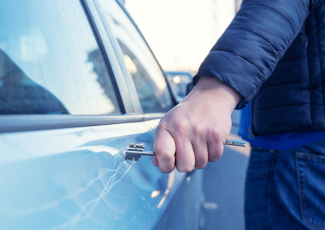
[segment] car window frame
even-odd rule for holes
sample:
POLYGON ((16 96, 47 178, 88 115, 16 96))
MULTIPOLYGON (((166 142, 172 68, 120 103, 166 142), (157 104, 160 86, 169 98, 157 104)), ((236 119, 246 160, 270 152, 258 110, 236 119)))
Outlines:
POLYGON ((173 95, 169 84, 167 78, 167 77, 158 60, 152 50, 147 41, 143 35, 139 28, 133 19, 130 14, 125 7, 125 5, 119 0, 115 0, 120 6, 124 12, 130 20, 132 24, 133 24, 140 35, 144 41, 146 45, 150 51, 158 65, 164 77, 165 81, 167 85, 168 91, 169 94, 172 99, 173 103, 173 106, 176 106, 177 104, 176 100, 173 95))
POLYGON ((103 39, 104 49, 110 61, 113 61, 114 65, 112 65, 114 73, 115 78, 123 100, 126 114, 143 114, 142 108, 136 90, 135 86, 132 79, 127 70, 121 63, 123 61, 123 57, 120 52, 118 43, 110 27, 104 19, 104 13, 94 0, 84 0, 88 8, 96 26, 100 37, 103 39))
MULTIPOLYGON (((143 113, 142 108, 138 94, 133 80, 131 74, 130 74, 124 61, 123 54, 119 45, 117 39, 113 34, 111 31, 112 36, 110 38, 112 43, 114 47, 115 53, 120 65, 123 72, 125 78, 127 82, 129 82, 128 86, 130 91, 134 97, 136 97, 139 102, 134 105, 138 107, 139 114, 150 114, 148 113, 143 113)), ((160 64, 149 45, 139 28, 127 10, 122 2, 118 0, 114 0, 119 6, 125 14, 141 37, 152 55, 164 77, 167 87, 168 94, 169 94, 172 100, 172 107, 174 107, 177 103, 175 98, 172 93, 170 86, 167 80, 167 78, 160 64)), ((93 1, 97 7, 101 18, 104 18, 104 12, 101 11, 99 4, 97 5, 95 1, 91 0, 87 0, 89 1, 93 1)), ((106 20, 102 20, 103 23, 108 30, 111 30, 109 25, 104 21, 106 20)))

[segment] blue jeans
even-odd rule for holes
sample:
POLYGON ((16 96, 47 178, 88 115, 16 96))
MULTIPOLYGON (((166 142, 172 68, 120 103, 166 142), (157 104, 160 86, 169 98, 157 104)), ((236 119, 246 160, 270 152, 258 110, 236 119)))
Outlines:
POLYGON ((321 229, 325 230, 325 138, 311 144, 287 150, 273 150, 256 147, 252 147, 251 155, 247 172, 245 192, 245 212, 246 230, 255 230, 274 229, 279 230, 286 229, 321 229))

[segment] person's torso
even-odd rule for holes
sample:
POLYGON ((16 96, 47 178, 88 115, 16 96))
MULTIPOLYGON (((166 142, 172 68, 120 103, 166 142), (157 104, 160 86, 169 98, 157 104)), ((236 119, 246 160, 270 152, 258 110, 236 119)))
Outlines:
POLYGON ((317 0, 311 7, 310 14, 307 19, 301 30, 278 64, 276 68, 268 80, 262 86, 251 104, 251 130, 255 136, 261 136, 285 133, 315 131, 325 131, 325 56, 325 16, 325 0, 317 0))

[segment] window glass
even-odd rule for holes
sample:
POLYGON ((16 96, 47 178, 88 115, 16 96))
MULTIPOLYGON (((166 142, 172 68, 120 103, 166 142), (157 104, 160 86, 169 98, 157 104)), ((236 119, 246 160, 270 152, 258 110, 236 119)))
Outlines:
POLYGON ((187 93, 187 88, 188 84, 192 82, 192 77, 190 74, 179 72, 165 72, 171 87, 180 98, 185 98, 187 93))
POLYGON ((109 25, 118 42, 123 55, 125 64, 133 79, 140 101, 142 108, 145 113, 156 112, 166 112, 172 108, 173 104, 164 76, 158 64, 147 45, 130 20, 115 0, 96 0, 104 14, 104 19, 109 25))
POLYGON ((30 0, 26 1, 16 0, 2 0, 0 10, 0 114, 61 114, 92 115, 115 114, 120 112, 109 73, 104 60, 103 55, 98 46, 95 38, 79 0, 62 1, 58 0, 30 0))

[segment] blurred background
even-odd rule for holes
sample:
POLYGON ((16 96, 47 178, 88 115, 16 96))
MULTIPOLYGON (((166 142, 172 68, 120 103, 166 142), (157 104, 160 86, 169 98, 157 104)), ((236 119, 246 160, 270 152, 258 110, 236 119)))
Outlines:
POLYGON ((183 70, 196 72, 202 62, 212 47, 225 30, 232 20, 239 7, 241 0, 125 0, 125 6, 137 24, 155 54, 163 69, 167 71, 183 70))

